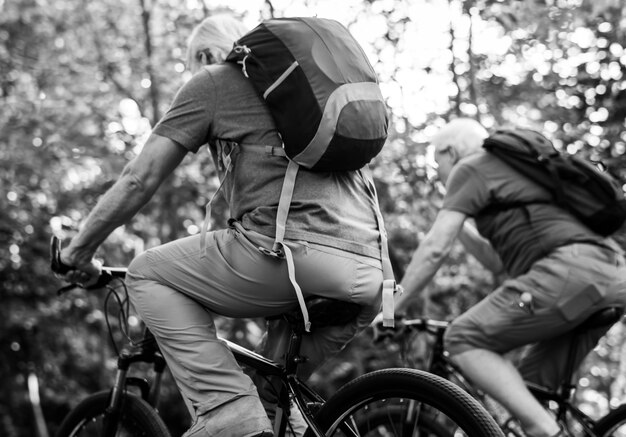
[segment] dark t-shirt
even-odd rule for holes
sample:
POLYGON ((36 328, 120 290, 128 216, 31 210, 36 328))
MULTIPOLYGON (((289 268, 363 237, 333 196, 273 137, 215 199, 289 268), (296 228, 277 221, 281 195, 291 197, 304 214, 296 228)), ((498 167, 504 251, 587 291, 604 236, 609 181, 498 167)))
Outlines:
MULTIPOLYGON (((197 74, 180 89, 167 113, 154 129, 156 134, 169 138, 193 152, 208 143, 213 158, 218 161, 217 140, 229 140, 245 146, 236 158, 232 173, 226 180, 222 189, 230 208, 231 217, 241 221, 244 227, 269 236, 275 236, 275 218, 287 162, 286 158, 267 153, 268 147, 281 147, 281 142, 272 119, 264 103, 237 66, 226 64, 207 67, 197 74)), ((359 172, 312 172, 299 168, 286 226, 286 238, 320 244, 380 259, 379 234, 373 206, 374 200, 359 172)), ((215 162, 222 179, 223 169, 220 162, 215 162)))
POLYGON ((443 208, 460 212, 474 218, 479 232, 484 237, 488 239, 502 260, 507 272, 512 276, 517 276, 527 271, 534 262, 546 255, 556 247, 579 241, 593 241, 602 242, 602 238, 592 232, 567 211, 549 203, 551 196, 548 192, 495 157, 487 152, 482 151, 462 159, 453 169, 447 183, 447 193, 444 199, 443 208), (523 207, 514 208, 493 212, 484 209, 495 202, 505 203, 516 202, 532 202, 523 207))

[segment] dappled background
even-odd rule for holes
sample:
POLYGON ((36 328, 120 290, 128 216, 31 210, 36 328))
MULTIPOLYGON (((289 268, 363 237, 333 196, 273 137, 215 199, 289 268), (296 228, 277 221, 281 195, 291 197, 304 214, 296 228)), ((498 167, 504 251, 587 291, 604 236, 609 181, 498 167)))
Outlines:
MULTIPOLYGON (((105 323, 103 293, 73 291, 59 298, 55 291, 62 285, 48 270, 48 243, 52 234, 69 239, 101 194, 112 185, 123 166, 139 152, 151 128, 167 108, 177 88, 190 77, 184 66, 185 44, 191 29, 207 15, 231 10, 251 27, 263 18, 301 15, 334 18, 347 26, 361 43, 378 73, 392 119, 388 145, 372 164, 388 229, 398 277, 433 220, 442 197, 432 167, 427 138, 448 119, 458 116, 474 117, 490 128, 514 124, 541 130, 565 151, 605 162, 612 173, 626 183, 626 7, 618 0, 540 0, 518 1, 470 0, 215 1, 129 0, 0 0, 0 435, 9 437, 53 434, 63 415, 85 395, 108 386, 116 363, 105 323)), ((98 255, 109 265, 126 265, 138 251, 199 231, 204 205, 218 185, 207 150, 185 160, 137 217, 107 240, 98 255)), ((448 320, 468 308, 502 280, 487 272, 458 246, 429 288, 429 298, 416 303, 414 312, 448 320)), ((585 363, 578 396, 592 415, 604 414, 612 404, 626 401, 626 350, 622 325, 618 325, 585 363)), ((366 332, 314 376, 312 384, 328 395, 344 382, 367 370, 402 364, 396 344, 372 344, 371 332, 366 332)), ((162 411, 174 435, 180 435, 189 420, 169 377, 162 411)), ((242 321, 219 320, 223 334, 251 346, 262 332, 262 320, 242 321)), ((216 206, 213 226, 223 226, 228 216, 224 203, 216 206)), ((139 332, 136 318, 129 319, 134 335, 139 332)))

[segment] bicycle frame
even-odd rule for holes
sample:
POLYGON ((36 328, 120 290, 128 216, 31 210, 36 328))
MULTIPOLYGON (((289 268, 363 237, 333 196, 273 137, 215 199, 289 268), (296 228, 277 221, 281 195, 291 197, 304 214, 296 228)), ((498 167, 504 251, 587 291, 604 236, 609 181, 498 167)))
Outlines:
MULTIPOLYGON (((115 435, 115 428, 119 417, 122 396, 129 386, 134 386, 139 388, 142 398, 155 408, 157 407, 162 378, 166 363, 159 350, 150 331, 146 329, 141 347, 136 352, 122 351, 118 358, 115 382, 111 390, 108 413, 104 420, 103 436, 115 435), (152 363, 155 376, 151 385, 146 379, 128 376, 131 366, 136 363, 152 363)), ((313 418, 315 411, 310 407, 323 404, 325 400, 296 376, 297 365, 304 360, 298 354, 302 338, 302 334, 293 329, 286 355, 287 362, 284 366, 277 363, 226 339, 222 339, 226 344, 240 364, 244 364, 252 368, 264 377, 278 377, 282 383, 279 395, 279 405, 289 405, 289 398, 293 399, 314 435, 318 437, 323 437, 324 433, 319 428, 313 418)), ((280 430, 278 435, 283 435, 287 426, 288 418, 279 406, 276 417, 276 429, 280 430)))
POLYGON ((298 355, 303 334, 292 328, 289 344, 286 354, 286 362, 285 367, 279 364, 228 340, 223 340, 232 352, 238 362, 249 366, 257 371, 262 375, 266 377, 274 376, 279 378, 282 382, 276 418, 278 424, 274 426, 278 431, 278 435, 283 435, 287 425, 287 421, 280 405, 288 405, 290 395, 301 412, 311 431, 318 437, 323 437, 324 433, 319 428, 313 419, 314 412, 310 409, 305 397, 314 403, 322 404, 324 399, 297 377, 296 372, 298 364, 304 360, 298 355))
MULTIPOLYGON (((129 386, 134 386, 139 388, 142 398, 156 409, 158 400, 162 377, 166 364, 149 330, 146 330, 141 348, 135 352, 123 351, 119 354, 115 382, 111 390, 108 413, 104 420, 103 436, 115 435, 115 427, 119 417, 122 396, 129 386), (146 379, 128 376, 130 368, 134 363, 152 363, 155 376, 151 385, 146 379)), ((322 405, 325 400, 296 376, 297 365, 303 359, 296 354, 300 347, 302 334, 294 331, 291 336, 287 353, 287 363, 283 366, 256 353, 226 339, 222 339, 226 344, 240 364, 244 364, 254 369, 261 375, 267 377, 278 377, 281 382, 281 389, 279 395, 279 405, 289 405, 288 401, 291 397, 301 412, 311 431, 318 437, 323 437, 324 433, 319 428, 313 419, 315 411, 310 407, 316 404, 322 405)), ((281 435, 286 431, 288 418, 282 411, 277 409, 276 422, 281 435)))

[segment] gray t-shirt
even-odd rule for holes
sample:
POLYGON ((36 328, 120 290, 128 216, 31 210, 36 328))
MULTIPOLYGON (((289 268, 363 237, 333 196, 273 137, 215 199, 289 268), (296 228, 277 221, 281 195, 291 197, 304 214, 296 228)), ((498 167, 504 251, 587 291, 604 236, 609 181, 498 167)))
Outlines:
MULTIPOLYGON (((217 145, 223 141, 231 141, 241 145, 240 152, 235 158, 232 173, 226 180, 222 189, 230 208, 231 217, 241 221, 244 227, 269 236, 275 236, 275 218, 287 162, 286 158, 268 153, 271 147, 281 148, 281 140, 266 106, 236 65, 226 64, 207 67, 197 74, 179 90, 169 110, 155 128, 154 133, 171 139, 194 153, 207 142, 221 178, 224 170, 217 145)), ((286 226, 286 238, 320 244, 380 259, 379 234, 374 208, 374 200, 360 172, 312 172, 299 168, 286 226)))
POLYGON ((567 211, 555 205, 550 204, 551 194, 488 152, 482 151, 459 161, 451 173, 447 183, 447 191, 442 208, 461 212, 475 219, 478 230, 483 237, 487 238, 501 258, 508 273, 512 276, 517 276, 527 271, 534 262, 551 252, 554 248, 575 242, 602 242, 603 238, 592 232, 567 211), (484 209, 497 202, 504 204, 514 202, 529 202, 526 206, 493 212, 484 209))

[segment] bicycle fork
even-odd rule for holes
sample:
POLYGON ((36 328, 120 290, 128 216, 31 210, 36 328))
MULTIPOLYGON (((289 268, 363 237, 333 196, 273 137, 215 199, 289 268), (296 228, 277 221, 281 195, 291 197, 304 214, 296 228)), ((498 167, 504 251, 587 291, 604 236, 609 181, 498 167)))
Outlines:
POLYGON ((107 408, 103 420, 103 424, 102 437, 115 437, 118 427, 122 406, 122 397, 125 390, 128 368, 118 368, 115 383, 111 390, 108 407, 107 408))
POLYGON ((121 415, 123 410, 124 396, 126 394, 128 386, 134 386, 138 387, 141 393, 141 398, 156 409, 164 370, 166 365, 164 358, 153 350, 144 347, 141 352, 132 354, 124 351, 119 355, 115 381, 110 393, 108 406, 103 419, 103 424, 102 437, 115 437, 119 427, 121 415), (128 372, 131 365, 136 362, 152 362, 155 375, 151 386, 146 379, 128 376, 128 372))

